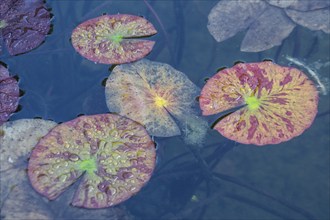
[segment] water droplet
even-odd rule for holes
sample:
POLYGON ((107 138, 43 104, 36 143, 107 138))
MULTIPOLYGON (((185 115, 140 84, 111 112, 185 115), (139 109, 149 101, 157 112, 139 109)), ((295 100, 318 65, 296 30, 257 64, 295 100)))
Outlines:
POLYGON ((37 175, 41 172, 38 170, 33 170, 32 173, 36 175, 37 175))
POLYGON ((95 191, 93 190, 96 189, 92 186, 90 185, 87 187, 88 191, 89 192, 95 191))
POLYGON ((37 178, 38 182, 43 183, 45 183, 49 181, 49 177, 45 174, 41 174, 37 176, 37 178))
POLYGON ((72 154, 69 156, 69 160, 75 162, 79 160, 80 159, 78 155, 74 154, 72 154))
POLYGON ((99 143, 99 148, 101 151, 104 147, 106 143, 105 141, 101 140, 99 143))
POLYGON ((104 198, 104 197, 103 193, 98 192, 97 194, 96 192, 96 196, 98 200, 103 200, 104 198))
POLYGON ((118 137, 119 135, 118 131, 117 130, 113 130, 109 132, 110 136, 114 137, 118 137))
POLYGON ((122 176, 124 179, 128 179, 133 177, 133 173, 129 172, 124 172, 123 171, 122 176))
POLYGON ((68 176, 66 175, 61 175, 59 178, 60 182, 65 182, 66 181, 68 176))
POLYGON ((118 189, 120 192, 126 192, 127 191, 125 187, 121 186, 119 186, 118 189))
POLYGON ((13 163, 14 162, 12 158, 10 157, 8 157, 8 161, 9 163, 13 163))
POLYGON ((60 167, 60 163, 59 165, 58 163, 51 166, 55 169, 59 169, 60 167))

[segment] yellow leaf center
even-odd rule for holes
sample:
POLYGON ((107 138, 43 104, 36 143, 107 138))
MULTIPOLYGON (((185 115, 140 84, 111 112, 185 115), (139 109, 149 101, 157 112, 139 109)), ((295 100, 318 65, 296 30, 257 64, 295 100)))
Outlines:
POLYGON ((167 103, 168 105, 167 99, 166 101, 163 97, 157 96, 156 96, 154 100, 156 106, 159 107, 166 107, 167 103))

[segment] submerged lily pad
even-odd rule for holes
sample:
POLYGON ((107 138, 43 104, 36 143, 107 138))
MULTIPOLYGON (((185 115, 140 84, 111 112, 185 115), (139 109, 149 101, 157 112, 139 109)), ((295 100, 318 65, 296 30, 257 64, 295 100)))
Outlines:
POLYGON ((33 150, 29 161, 28 174, 33 187, 39 192, 51 200, 55 199, 82 176, 81 181, 73 199, 72 205, 81 207, 92 208, 101 208, 115 205, 127 199, 140 190, 145 183, 149 180, 153 171, 155 164, 155 148, 154 144, 144 128, 136 122, 118 115, 110 114, 102 114, 104 115, 83 116, 68 122, 59 125, 53 129, 44 137, 39 142, 33 150))
POLYGON ((19 94, 19 90, 17 81, 12 77, 9 76, 9 72, 5 66, 3 66, 0 62, 0 125, 1 125, 6 121, 7 121, 12 113, 16 110, 18 106, 19 94))
POLYGON ((184 126, 192 122, 203 125, 203 121, 194 115, 192 108, 199 93, 200 89, 190 81, 186 75, 176 70, 169 65, 150 61, 145 59, 134 63, 121 65, 114 68, 106 83, 106 99, 108 108, 111 112, 115 112, 133 119, 143 124, 151 135, 163 137, 168 137, 182 134, 171 114, 177 120, 182 122, 184 126))
POLYGON ((329 8, 329 1, 319 0, 308 1, 294 0, 290 1, 284 0, 267 0, 269 1, 257 0, 250 1, 242 0, 223 0, 216 4, 212 9, 208 16, 209 22, 207 27, 212 36, 219 42, 223 41, 233 36, 242 31, 247 30, 245 37, 242 42, 241 47, 241 51, 250 52, 257 52, 269 49, 282 43, 283 39, 289 36, 289 35, 297 24, 304 26, 312 30, 321 30, 327 33, 330 33, 329 8))
MULTIPOLYGON (((50 20, 51 16, 50 13, 45 6, 43 0, 1 0, 0 5, 0 46, 2 43, 2 38, 4 41, 8 51, 11 55, 15 55, 27 52, 35 48, 41 44, 44 40, 50 29, 50 20)), ((1 46, 0 48, 0 54, 1 52, 1 46)))
POLYGON ((155 41, 143 40, 139 38, 153 35, 157 33, 153 25, 145 19, 138 16, 122 14, 118 14, 116 15, 104 15, 84 22, 76 27, 73 32, 71 37, 72 43, 76 51, 80 53, 83 56, 92 61, 105 64, 120 64, 135 61, 144 57, 151 51, 154 45, 155 41))
POLYGON ((24 180, 21 185, 13 187, 10 194, 1 208, 1 218, 5 220, 21 219, 28 220, 36 220, 34 219, 43 220, 49 220, 54 219, 53 213, 51 211, 43 201, 39 199, 37 193, 31 189, 27 180, 24 180))
POLYGON ((282 67, 270 62, 238 64, 231 68, 222 70, 212 77, 208 81, 202 90, 200 98, 200 106, 204 115, 210 115, 222 112, 244 104, 245 106, 225 117, 216 124, 214 128, 226 137, 241 143, 258 145, 275 144, 285 141, 299 135, 312 124, 317 112, 318 97, 318 93, 312 81, 309 80, 306 75, 297 69, 288 67, 282 67))
POLYGON ((56 124, 55 122, 38 119, 22 119, 18 120, 4 123, 0 128, 0 176, 1 174, 0 183, 1 183, 0 206, 8 196, 13 188, 18 186, 18 185, 22 184, 22 181, 27 180, 26 170, 27 166, 27 160, 32 149, 36 145, 40 138, 47 134, 51 128, 53 128, 56 124))

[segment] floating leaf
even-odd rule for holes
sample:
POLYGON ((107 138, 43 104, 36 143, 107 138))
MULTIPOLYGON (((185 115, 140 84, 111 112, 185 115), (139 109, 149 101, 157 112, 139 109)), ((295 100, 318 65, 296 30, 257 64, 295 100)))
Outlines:
POLYGON ((82 178, 79 186, 74 196, 72 205, 81 207, 92 208, 101 208, 115 205, 127 199, 140 190, 142 187, 150 178, 155 165, 155 149, 154 144, 144 128, 139 124, 129 119, 117 115, 109 114, 101 115, 83 116, 76 119, 59 125, 53 129, 46 136, 42 138, 33 150, 29 161, 28 174, 33 187, 39 192, 51 200, 55 199, 81 176, 82 178))
MULTIPOLYGON (((27 52, 35 48, 41 44, 44 40, 50 29, 50 12, 46 8, 44 4, 43 0, 1 0, 0 5, 0 40, 1 38, 1 34, 6 46, 8 51, 11 55, 15 55, 27 52)), ((1 52, 1 46, 0 48, 0 54, 1 52)), ((0 44, 2 44, 1 40, 0 44)))
POLYGON ((223 0, 213 7, 208 17, 209 21, 208 26, 209 31, 214 38, 219 42, 223 41, 235 35, 241 31, 248 30, 242 42, 241 47, 241 51, 250 52, 257 52, 269 49, 282 43, 283 39, 289 36, 296 24, 304 26, 312 30, 322 30, 328 34, 330 31, 329 10, 330 2, 320 1, 302 1, 294 0, 290 1, 282 0, 270 0, 266 1, 256 0, 252 1, 240 0, 235 1, 229 0, 223 0))
POLYGON ((4 220, 22 219, 27 220, 36 220, 34 219, 43 220, 48 220, 54 219, 53 215, 50 210, 43 201, 39 199, 37 193, 29 188, 28 180, 25 180, 18 186, 13 187, 10 194, 3 205, 1 210, 1 214, 4 220))
POLYGON ((37 143, 39 139, 48 133, 50 129, 54 127, 57 124, 55 122, 38 119, 22 119, 11 122, 7 122, 0 126, 0 169, 1 179, 0 177, 1 188, 0 205, 4 202, 5 198, 9 195, 11 190, 21 184, 24 179, 27 180, 26 171, 27 165, 27 161, 30 152, 37 143))
POLYGON ((330 6, 330 1, 326 0, 315 0, 311 1, 297 0, 267 0, 268 3, 275 6, 283 8, 292 9, 299 11, 310 11, 325 8, 330 6))
POLYGON ((200 106, 204 115, 209 115, 219 113, 238 106, 245 105, 246 106, 230 114, 216 124, 214 128, 226 137, 241 143, 259 145, 272 144, 276 144, 290 139, 301 134, 307 128, 311 125, 317 112, 318 96, 317 91, 313 83, 300 71, 294 68, 284 67, 279 66, 271 62, 262 62, 260 63, 238 64, 231 68, 222 70, 212 77, 208 81, 202 90, 200 98, 200 106))
POLYGON ((255 19, 255 21, 250 25, 248 30, 242 42, 241 47, 241 51, 252 52, 257 52, 265 50, 271 48, 275 46, 281 45, 283 39, 289 36, 289 35, 296 26, 286 15, 281 9, 274 7, 267 7, 259 17, 255 19))
POLYGON ((4 122, 8 120, 11 114, 12 113, 17 109, 19 97, 19 90, 17 81, 12 77, 9 76, 9 71, 0 62, 0 124, 1 126, 4 122))
POLYGON ((84 22, 76 27, 73 32, 71 38, 75 50, 88 59, 95 62, 107 64, 120 64, 135 61, 144 57, 151 51, 154 45, 153 41, 138 39, 141 37, 145 37, 153 35, 157 33, 153 25, 145 19, 138 16, 122 14, 118 14, 116 15, 104 15, 84 22))
POLYGON ((111 112, 115 112, 133 119, 143 124, 151 135, 163 137, 168 137, 182 134, 174 119, 169 115, 173 115, 178 120, 182 122, 184 127, 192 121, 197 122, 197 124, 203 124, 202 120, 196 119, 192 110, 195 100, 201 90, 190 81, 186 75, 176 70, 169 65, 150 61, 145 59, 134 63, 121 65, 114 68, 106 83, 106 99, 108 107, 111 112))
POLYGON ((296 23, 302 26, 306 27, 311 30, 321 30, 329 34, 330 32, 330 13, 329 8, 323 8, 325 9, 321 9, 313 11, 301 12, 302 11, 291 10, 287 9, 286 12, 289 17, 296 23))

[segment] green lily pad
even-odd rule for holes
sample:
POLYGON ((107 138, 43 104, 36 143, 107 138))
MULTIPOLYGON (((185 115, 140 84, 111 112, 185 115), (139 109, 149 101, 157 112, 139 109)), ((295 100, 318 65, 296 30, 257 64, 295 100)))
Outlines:
POLYGON ((241 143, 258 145, 275 144, 288 140, 299 135, 312 124, 317 112, 318 98, 318 93, 312 81, 310 81, 306 75, 297 69, 288 67, 282 67, 271 62, 254 63, 238 64, 231 68, 219 71, 216 75, 210 78, 202 90, 200 98, 200 106, 204 115, 210 115, 222 112, 244 104, 245 106, 220 120, 213 128, 219 131, 223 136, 241 143))
POLYGON ((33 187, 37 191, 51 200, 55 199, 81 177, 81 181, 74 196, 72 204, 74 206, 89 208, 102 208, 115 205, 127 199, 140 190, 145 183, 149 180, 153 171, 155 164, 155 148, 154 143, 149 136, 143 126, 134 121, 121 116, 110 114, 100 114, 102 115, 83 116, 68 122, 63 123, 54 128, 44 137, 39 142, 33 150, 29 161, 28 174, 33 187))
POLYGON ((206 132, 207 123, 197 116, 193 110, 195 99, 201 90, 192 83, 186 75, 170 66, 166 64, 150 61, 145 59, 129 64, 125 64, 115 67, 107 80, 105 92, 107 105, 110 111, 126 116, 143 124, 151 136, 168 137, 182 134, 175 120, 179 121, 182 128, 186 128, 185 132, 188 142, 195 143, 202 139, 206 132))
POLYGON ((116 15, 104 15, 84 22, 77 26, 74 30, 71 37, 72 43, 76 51, 88 59, 97 63, 110 64, 118 64, 132 62, 142 58, 149 54, 153 47, 155 42, 153 41, 139 39, 142 37, 150 36, 156 34, 157 32, 153 25, 144 18, 138 16, 123 14, 118 14, 116 15))

